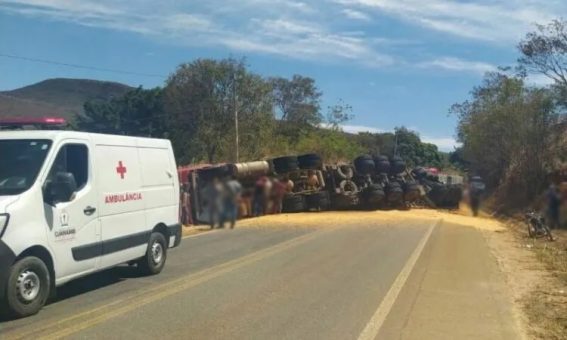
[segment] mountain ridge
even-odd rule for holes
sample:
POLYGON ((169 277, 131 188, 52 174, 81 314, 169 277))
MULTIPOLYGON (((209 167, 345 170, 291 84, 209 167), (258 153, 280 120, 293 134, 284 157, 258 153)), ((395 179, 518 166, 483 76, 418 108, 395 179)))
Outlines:
POLYGON ((23 87, 7 91, 0 91, 0 117, 30 117, 57 116, 72 120, 78 115, 83 113, 83 106, 86 101, 105 101, 122 95, 135 88, 128 85, 116 82, 87 79, 57 78, 51 78, 23 87))

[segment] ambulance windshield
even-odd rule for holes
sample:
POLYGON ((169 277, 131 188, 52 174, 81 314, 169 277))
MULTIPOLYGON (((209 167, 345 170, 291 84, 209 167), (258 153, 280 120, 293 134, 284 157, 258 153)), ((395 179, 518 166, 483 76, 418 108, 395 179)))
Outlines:
POLYGON ((17 195, 29 189, 34 183, 49 150, 52 142, 48 140, 0 140, 0 196, 9 195, 17 195))

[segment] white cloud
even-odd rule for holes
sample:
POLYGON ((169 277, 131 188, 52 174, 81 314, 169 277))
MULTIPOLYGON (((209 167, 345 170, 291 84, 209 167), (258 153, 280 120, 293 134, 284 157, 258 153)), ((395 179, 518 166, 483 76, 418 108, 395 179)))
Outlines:
POLYGON ((537 86, 547 86, 555 84, 554 80, 542 74, 531 74, 526 78, 526 83, 537 86))
POLYGON ((355 20, 366 21, 371 21, 371 17, 367 14, 363 13, 363 12, 347 8, 346 8, 342 10, 342 12, 347 18, 355 20))
POLYGON ((138 0, 135 6, 125 0, 22 0, 0 0, 0 11, 54 20, 70 22, 81 25, 136 32, 163 41, 192 46, 219 46, 244 52, 251 52, 280 55, 297 59, 337 62, 347 60, 365 66, 379 67, 393 64, 394 58, 378 50, 364 34, 354 35, 332 28, 331 21, 321 20, 320 13, 304 2, 283 0, 247 0, 227 6, 219 0, 212 0, 205 4, 192 5, 174 1, 165 1, 158 6, 151 0, 138 0))
POLYGON ((567 3, 563 1, 546 1, 520 0, 512 1, 500 0, 453 1, 443 0, 335 0, 336 2, 350 7, 357 6, 368 10, 372 10, 402 19, 411 24, 417 24, 430 29, 461 37, 491 41, 516 42, 536 22, 547 22, 561 13, 567 12, 567 3))
MULTIPOLYGON (((353 27, 352 19, 371 23, 374 14, 387 15, 411 25, 419 25, 435 31, 444 32, 461 37, 493 41, 515 41, 528 30, 533 22, 544 22, 558 13, 567 13, 567 2, 558 0, 542 2, 537 4, 532 0, 516 0, 513 5, 504 0, 481 0, 462 2, 443 0, 318 0, 307 2, 295 0, 244 0, 230 3, 220 0, 211 0, 204 2, 165 0, 158 4, 151 0, 0 0, 0 11, 45 19, 69 22, 80 25, 133 32, 147 36, 158 41, 190 46, 218 46, 238 51, 278 55, 296 59, 311 60, 319 62, 346 62, 369 67, 382 67, 394 65, 408 66, 402 53, 410 54, 416 49, 421 52, 425 45, 412 37, 397 39, 381 36, 378 32, 353 27)), ((481 73, 494 68, 488 63, 445 57, 438 57, 431 61, 412 63, 422 67, 481 73)))
POLYGON ((455 148, 460 146, 461 144, 457 142, 454 138, 448 137, 435 137, 421 136, 422 143, 423 142, 433 144, 437 146, 440 151, 449 152, 454 150, 455 148))
POLYGON ((475 61, 470 61, 457 58, 453 57, 442 57, 434 60, 423 62, 418 64, 419 67, 426 68, 436 68, 450 71, 463 72, 470 72, 480 74, 484 74, 484 73, 497 70, 497 67, 491 64, 483 62, 475 61))
POLYGON ((341 128, 346 132, 355 134, 363 132, 378 133, 386 132, 383 130, 378 128, 360 125, 342 125, 341 128))

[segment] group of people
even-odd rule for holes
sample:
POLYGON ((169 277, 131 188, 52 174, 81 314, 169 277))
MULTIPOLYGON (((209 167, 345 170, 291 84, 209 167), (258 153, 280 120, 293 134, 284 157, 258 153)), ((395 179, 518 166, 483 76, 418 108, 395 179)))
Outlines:
MULTIPOLYGON (((225 224, 229 223, 231 228, 234 228, 236 221, 239 217, 255 217, 270 214, 278 214, 282 212, 283 208, 284 197, 295 190, 303 190, 318 189, 321 184, 316 172, 309 170, 306 180, 300 181, 296 189, 296 183, 287 176, 273 178, 266 176, 262 176, 244 186, 235 177, 227 178, 216 177, 209 181, 201 192, 200 213, 208 213, 211 228, 224 228, 225 224)), ((180 216, 181 222, 185 225, 195 224, 195 218, 192 207, 194 203, 192 195, 193 191, 190 184, 181 185, 180 216)))
POLYGON ((271 213, 277 214, 282 212, 283 206, 283 200, 286 194, 291 193, 294 188, 294 182, 286 176, 281 178, 271 179, 265 175, 255 181, 254 188, 250 190, 247 200, 243 202, 242 215, 256 217, 271 213))
POLYGON ((234 228, 236 221, 239 217, 254 217, 272 213, 282 213, 283 201, 285 195, 292 192, 294 187, 294 182, 285 176, 278 179, 272 179, 266 176, 262 176, 255 181, 254 185, 244 188, 236 178, 222 179, 215 178, 210 182, 205 191, 206 205, 209 211, 210 228, 224 228, 226 223, 230 223, 230 228, 234 228))

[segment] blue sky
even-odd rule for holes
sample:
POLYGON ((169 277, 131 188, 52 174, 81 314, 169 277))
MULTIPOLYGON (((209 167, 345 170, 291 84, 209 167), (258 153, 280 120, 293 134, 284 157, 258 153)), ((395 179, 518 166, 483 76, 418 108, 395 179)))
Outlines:
POLYGON ((435 0, 286 0, 193 1, 164 0, 0 0, 0 53, 88 66, 158 75, 157 77, 102 72, 0 58, 0 90, 8 90, 53 77, 88 78, 115 81, 147 87, 160 86, 177 65, 201 57, 246 57, 252 70, 265 75, 289 76, 299 74, 314 77, 324 94, 324 107, 341 99, 352 105, 356 118, 344 127, 349 131, 385 131, 403 125, 418 131, 424 140, 436 143, 442 150, 451 150, 454 144, 455 117, 448 116, 448 109, 453 103, 465 100, 470 90, 481 81, 483 74, 500 66, 513 65, 518 56, 515 45, 537 23, 544 23, 567 13, 567 0, 481 0, 457 1, 435 0))

